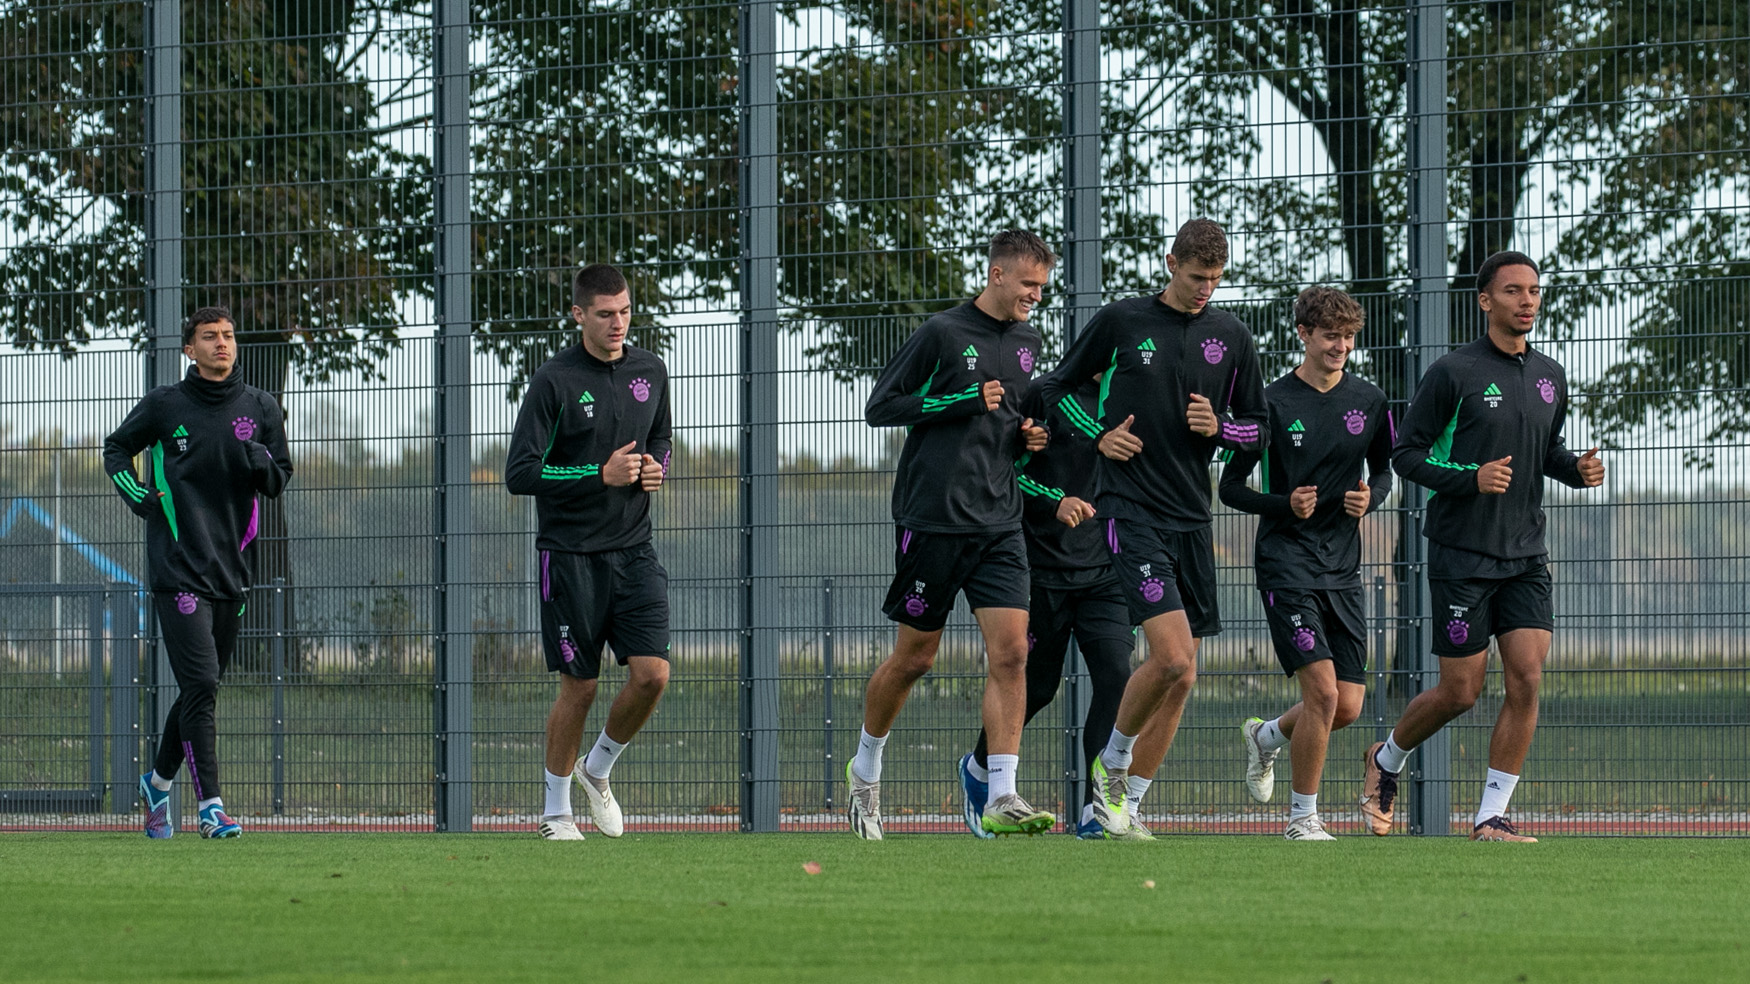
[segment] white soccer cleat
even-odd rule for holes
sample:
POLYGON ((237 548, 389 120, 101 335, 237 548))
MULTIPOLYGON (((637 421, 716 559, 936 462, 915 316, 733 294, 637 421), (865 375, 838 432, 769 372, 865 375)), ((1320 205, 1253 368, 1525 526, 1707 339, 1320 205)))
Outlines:
POLYGON ((1262 803, 1268 802, 1272 799, 1274 780, 1273 766, 1279 750, 1264 750, 1258 740, 1259 732, 1266 723, 1262 718, 1252 717, 1242 724, 1242 739, 1246 750, 1247 762, 1245 779, 1248 792, 1255 801, 1262 803))
POLYGON ((623 817, 621 809, 606 779, 598 779, 588 774, 585 768, 585 758, 579 758, 574 765, 573 776, 576 783, 582 787, 587 797, 589 815, 592 822, 601 833, 610 838, 620 837, 623 833, 623 817))
POLYGON ((1337 839, 1327 831, 1315 813, 1290 821, 1284 831, 1284 839, 1292 841, 1333 841, 1337 839))
POLYGON ((1108 839, 1121 840, 1136 838, 1127 836, 1131 825, 1126 806, 1128 773, 1125 769, 1109 770, 1100 755, 1096 755, 1092 763, 1090 779, 1093 787, 1092 806, 1094 818, 1106 832, 1108 839))
POLYGON ((879 782, 865 782, 855 774, 851 763, 847 763, 846 775, 849 792, 848 818, 852 831, 865 840, 883 840, 883 833, 879 797, 879 782))
POLYGON ((538 832, 543 840, 578 841, 585 839, 584 834, 578 830, 572 818, 563 816, 549 816, 541 818, 538 827, 538 832))

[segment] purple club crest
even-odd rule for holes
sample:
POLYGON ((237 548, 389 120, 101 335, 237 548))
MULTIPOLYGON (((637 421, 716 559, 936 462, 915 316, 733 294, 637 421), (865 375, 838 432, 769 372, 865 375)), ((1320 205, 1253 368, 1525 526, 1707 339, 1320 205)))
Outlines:
POLYGON ((1018 351, 1018 358, 1020 367, 1023 372, 1032 373, 1034 366, 1034 357, 1030 349, 1022 347, 1018 351))
POLYGON ((233 434, 239 441, 247 441, 252 439, 256 431, 256 424, 250 417, 237 417, 233 422, 233 434))
POLYGON ((1030 653, 1034 650, 1036 643, 1036 636, 1030 632, 1027 634, 1028 648, 1028 652, 1030 653))
POLYGON ((629 385, 633 396, 639 403, 646 402, 650 396, 650 386, 648 381, 643 378, 635 378, 629 385))
POLYGON ((1344 416, 1345 427, 1351 435, 1360 435, 1365 428, 1367 420, 1364 412, 1358 409, 1347 412, 1344 416))
POLYGON ((904 607, 907 614, 914 618, 922 616, 926 612, 928 605, 922 597, 914 593, 909 593, 905 596, 904 607))
POLYGON ((1538 390, 1541 397, 1546 404, 1554 404, 1556 397, 1556 391, 1554 383, 1550 380, 1546 378, 1540 378, 1537 383, 1538 390))
POLYGON ((1316 643, 1316 636, 1312 629, 1303 626, 1296 629, 1293 638, 1296 648, 1303 652, 1311 651, 1316 643))
POLYGON ((573 662, 576 658, 578 654, 575 644, 568 638, 561 638, 559 642, 559 648, 564 662, 569 663, 573 662))
POLYGON ((198 606, 198 599, 192 593, 177 593, 175 600, 178 612, 186 616, 195 614, 198 606))
POLYGON ((1448 623, 1447 630, 1450 642, 1455 645, 1462 645, 1468 640, 1468 623, 1462 620, 1453 620, 1448 623))
POLYGON ((1148 578, 1143 581, 1139 589, 1145 600, 1151 604, 1158 603, 1164 596, 1164 583, 1158 578, 1148 578))
POLYGON ((1224 343, 1217 339, 1206 339, 1202 345, 1202 351, 1206 362, 1212 365, 1221 363, 1225 355, 1226 347, 1224 343))

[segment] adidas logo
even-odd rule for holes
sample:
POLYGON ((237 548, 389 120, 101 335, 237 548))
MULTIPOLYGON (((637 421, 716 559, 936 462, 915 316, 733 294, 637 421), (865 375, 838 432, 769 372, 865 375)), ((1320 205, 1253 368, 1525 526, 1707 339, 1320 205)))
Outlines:
POLYGON ((591 403, 595 402, 593 395, 589 391, 585 390, 578 400, 579 403, 591 403))
POLYGON ((1483 397, 1491 408, 1496 408, 1500 405, 1504 398, 1504 394, 1497 384, 1491 382, 1483 392, 1483 397))
POLYGON ((1306 428, 1300 419, 1297 418, 1288 426, 1287 431, 1291 436, 1294 447, 1301 447, 1304 439, 1306 428))
POLYGON ((581 395, 578 402, 584 406, 584 411, 587 418, 593 419, 594 413, 594 409, 593 404, 595 401, 593 394, 586 390, 581 395))
POLYGON ((189 436, 189 432, 187 431, 186 426, 180 426, 180 424, 171 436, 180 438, 189 436))
POLYGON ((1151 337, 1146 339, 1136 347, 1140 353, 1144 365, 1152 365, 1152 354, 1158 350, 1151 337))
POLYGON ((1502 392, 1496 384, 1492 383, 1484 390, 1484 395, 1493 395, 1497 396, 1502 395, 1502 392))
POLYGON ((976 364, 979 354, 974 346, 968 345, 962 354, 966 359, 967 369, 972 370, 976 369, 976 364))

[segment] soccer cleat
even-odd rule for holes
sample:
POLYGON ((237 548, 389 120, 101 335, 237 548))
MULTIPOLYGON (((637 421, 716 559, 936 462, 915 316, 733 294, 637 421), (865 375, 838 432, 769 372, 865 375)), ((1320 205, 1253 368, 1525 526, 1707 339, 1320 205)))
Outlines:
POLYGON ((1125 824, 1121 830, 1108 830, 1108 838, 1116 841, 1139 842, 1152 842, 1157 838, 1138 817, 1127 812, 1125 816, 1125 824))
POLYGON ((1109 771, 1105 765, 1102 756, 1096 755, 1093 760, 1090 779, 1093 785, 1092 806, 1095 820, 1115 839, 1123 839, 1116 836, 1130 826, 1126 810, 1127 784, 1128 772, 1123 769, 1109 771))
POLYGON ((1274 780, 1273 767, 1279 750, 1264 750, 1258 741, 1259 732, 1266 723, 1262 718, 1252 717, 1242 724, 1242 739, 1246 750, 1247 764, 1245 779, 1248 792, 1255 801, 1262 803, 1269 802, 1272 796, 1274 780))
POLYGON ((1327 831, 1315 813, 1291 820, 1283 832, 1284 839, 1292 841, 1333 841, 1337 839, 1327 831))
POLYGON ((995 835, 984 830, 981 824, 982 815, 988 799, 989 790, 988 783, 977 779, 969 770, 974 755, 968 753, 959 760, 958 772, 963 794, 963 821, 973 835, 982 839, 992 839, 995 835))
POLYGON ((865 840, 883 840, 883 834, 879 798, 879 782, 865 782, 855 774, 851 763, 847 763, 846 776, 849 792, 848 818, 852 831, 865 840))
POLYGON ((1017 794, 1010 793, 987 805, 982 814, 980 822, 982 829, 992 836, 1024 833, 1030 836, 1049 831, 1056 824, 1056 818, 1048 812, 1036 810, 1017 794))
POLYGON ((242 833, 242 827, 226 814, 221 804, 213 803, 199 811, 199 830, 201 838, 212 839, 223 839, 239 837, 242 833))
POLYGON ((1495 816, 1476 825, 1470 836, 1471 841, 1485 841, 1535 843, 1537 838, 1520 834, 1512 822, 1505 816, 1495 816))
POLYGON ((1383 747, 1384 742, 1377 742, 1368 748, 1364 756, 1364 777, 1362 793, 1360 799, 1360 811, 1370 831, 1377 836, 1386 836, 1390 834, 1393 826, 1393 807, 1397 793, 1398 773, 1382 770, 1377 761, 1377 754, 1383 747))
POLYGON ((538 833, 542 839, 561 841, 577 841, 585 839, 585 835, 578 829, 572 817, 566 816, 546 816, 541 818, 538 827, 538 833))
POLYGON ((1096 819, 1089 818, 1078 825, 1076 831, 1076 837, 1080 840, 1104 840, 1108 838, 1106 832, 1096 819))
POLYGON ((583 788, 587 796, 589 817, 599 832, 610 838, 617 838, 623 834, 623 815, 606 779, 596 779, 585 771, 585 758, 578 758, 572 771, 574 781, 583 788))
POLYGON ((152 839, 168 839, 174 835, 174 823, 170 813, 170 791, 157 789, 150 781, 152 771, 141 775, 139 782, 139 794, 146 811, 144 826, 145 835, 152 839))

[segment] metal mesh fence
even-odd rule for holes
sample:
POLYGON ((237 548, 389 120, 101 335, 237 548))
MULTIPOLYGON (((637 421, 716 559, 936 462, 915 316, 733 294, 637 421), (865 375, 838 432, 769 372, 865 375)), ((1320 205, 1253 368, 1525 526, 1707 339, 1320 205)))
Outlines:
MULTIPOLYGON (((1558 631, 1543 679, 1542 719, 1514 811, 1540 832, 1715 834, 1750 830, 1750 676, 1745 433, 1750 429, 1750 193, 1745 174, 1750 7, 1743 2, 1301 4, 1222 0, 1005 7, 986 3, 588 3, 493 0, 296 5, 1 1, 0 118, 4 158, 0 380, 0 828, 133 828, 132 786, 176 691, 140 593, 146 564, 139 524, 117 505, 100 464, 102 440, 147 388, 181 377, 179 319, 197 304, 229 304, 242 337, 244 378, 282 398, 298 473, 265 519, 243 639, 219 701, 228 806, 255 825, 291 829, 526 829, 539 809, 542 730, 553 689, 539 650, 533 504, 503 489, 506 440, 528 374, 576 337, 565 316, 572 270, 605 259, 627 269, 637 307, 633 340, 668 360, 676 412, 676 462, 655 506, 657 549, 671 575, 674 678, 661 706, 614 773, 633 829, 837 830, 866 680, 894 642, 879 607, 893 569, 888 496, 900 435, 865 427, 860 410, 874 374, 921 319, 974 293, 988 236, 1008 225, 1037 229, 1065 255, 1037 322, 1055 355, 1101 303, 1161 287, 1172 229, 1201 214, 1226 226, 1234 254, 1216 302, 1249 323, 1273 379, 1298 358, 1287 302, 1309 283, 1350 289, 1369 316, 1354 367, 1403 406, 1428 363, 1478 331, 1473 272, 1486 254, 1514 247, 1543 263, 1547 302, 1534 341, 1569 370, 1571 447, 1605 447, 1606 488, 1547 495, 1558 631)), ((1203 645, 1197 689, 1145 812, 1171 830, 1275 831, 1282 816, 1244 795, 1238 722, 1291 705, 1251 584, 1252 519, 1218 507, 1214 531, 1225 631, 1203 645)), ((1354 802, 1361 753, 1433 677, 1419 494, 1403 489, 1363 525, 1371 678, 1363 718, 1333 737, 1322 800, 1354 802)), ((892 732, 882 790, 891 830, 957 829, 955 761, 975 739, 983 675, 979 635, 963 607, 892 732)), ((1494 673, 1481 702, 1413 758, 1406 826, 1428 834, 1469 827, 1502 688, 1494 673)), ((1037 804, 1073 816, 1088 679, 1073 662, 1062 691, 1024 735, 1021 791, 1037 804)))

